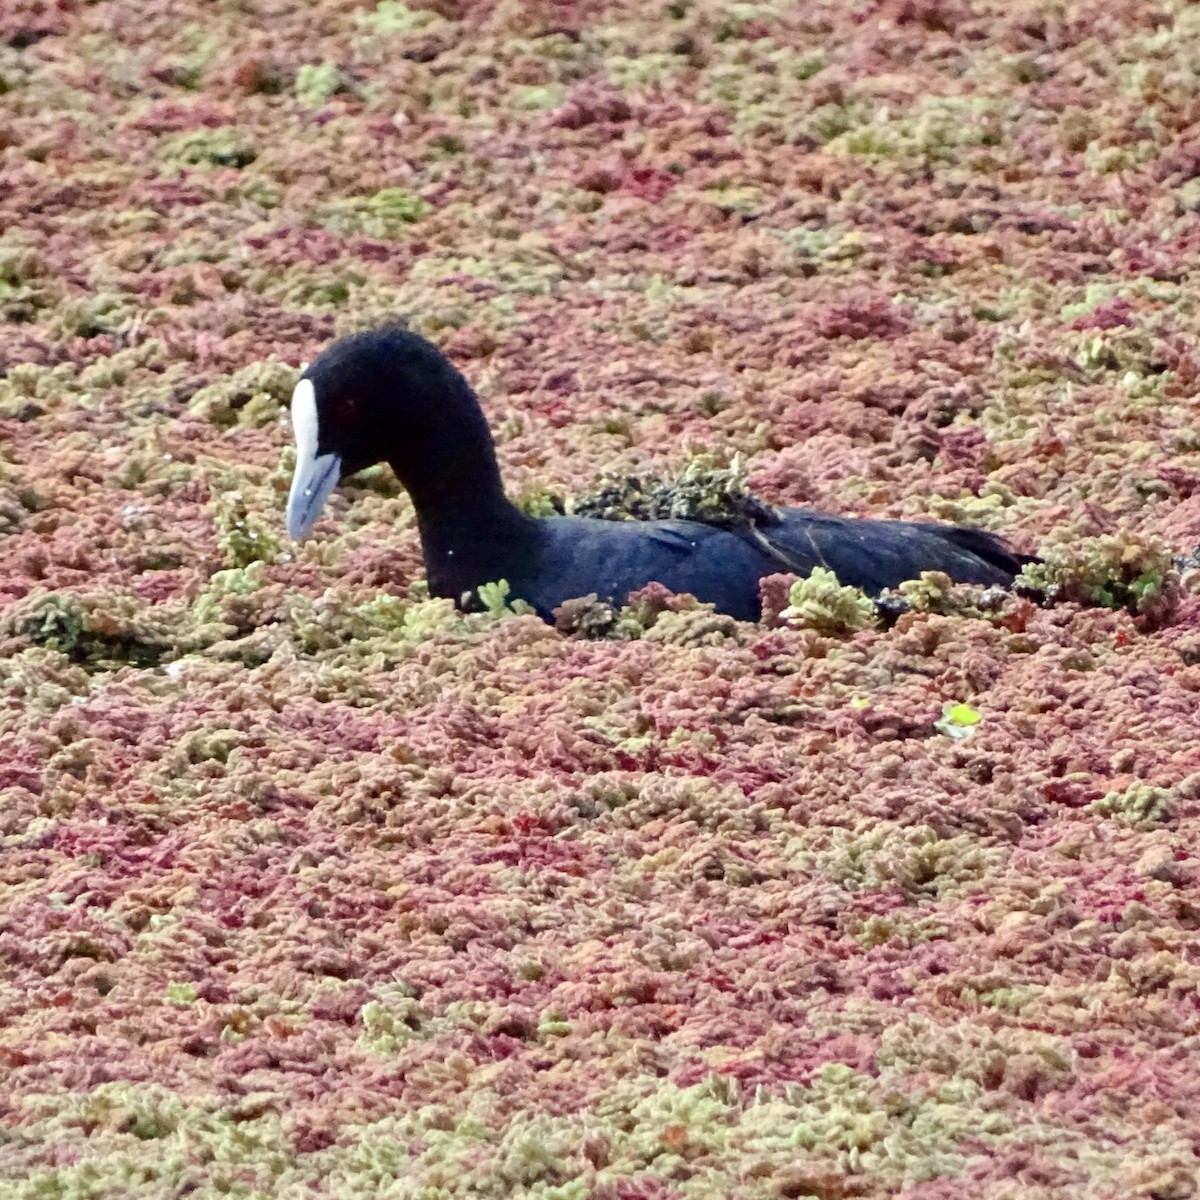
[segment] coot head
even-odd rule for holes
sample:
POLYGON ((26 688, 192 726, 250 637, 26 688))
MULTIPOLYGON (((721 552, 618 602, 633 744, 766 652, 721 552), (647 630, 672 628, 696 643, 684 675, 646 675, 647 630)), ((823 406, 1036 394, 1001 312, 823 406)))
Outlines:
POLYGON ((432 343, 402 326, 390 326, 342 338, 330 346, 305 370, 293 393, 291 411, 297 458, 287 509, 288 533, 294 540, 305 536, 320 515, 329 496, 341 480, 378 462, 388 462, 419 506, 434 507, 457 496, 470 495, 477 503, 480 493, 501 489, 491 436, 475 395, 463 377, 432 343))

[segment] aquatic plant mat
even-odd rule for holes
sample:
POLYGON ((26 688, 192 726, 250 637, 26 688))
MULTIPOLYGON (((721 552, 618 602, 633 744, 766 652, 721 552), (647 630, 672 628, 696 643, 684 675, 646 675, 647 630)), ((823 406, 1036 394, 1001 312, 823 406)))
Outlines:
POLYGON ((0 687, 0 1190, 7 1200, 178 1197, 682 1200, 702 1197, 1153 1198, 1195 1197, 1200 1147, 1200 666, 1198 333, 1200 5, 1110 0, 542 3, 19 0, 0 14, 0 421, 0 687), (510 488, 535 510, 594 492, 604 478, 686 475, 693 455, 740 456, 766 502, 975 523, 1050 554, 1055 606, 957 592, 927 578, 883 616, 829 579, 768 581, 765 622, 742 625, 653 592, 622 614, 575 610, 559 631, 504 607, 463 618, 424 597, 412 508, 383 469, 340 491, 310 542, 289 548, 280 529, 292 454, 284 409, 300 365, 336 334, 398 314, 446 346, 483 393, 510 488))

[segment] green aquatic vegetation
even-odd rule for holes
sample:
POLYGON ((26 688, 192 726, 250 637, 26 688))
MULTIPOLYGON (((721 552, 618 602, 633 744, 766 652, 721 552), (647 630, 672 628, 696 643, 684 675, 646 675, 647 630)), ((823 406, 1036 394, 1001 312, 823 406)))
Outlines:
POLYGON ((943 706, 943 715, 934 725, 935 729, 951 738, 960 739, 969 737, 979 725, 982 719, 982 713, 966 704, 949 702, 943 706))
POLYGON ((885 591, 880 602, 888 608, 888 600, 898 596, 903 607, 911 611, 974 619, 1003 620, 1007 607, 1017 602, 1010 591, 996 587, 985 587, 973 584, 955 584, 948 575, 939 571, 925 571, 916 579, 902 582, 897 589, 885 591))
POLYGON ((351 609, 351 620, 357 624, 356 635, 361 637, 403 635, 412 629, 411 617, 415 607, 400 597, 384 593, 351 609))
POLYGON ((270 593, 265 592, 264 562, 256 561, 243 568, 233 568, 215 572, 190 607, 178 617, 174 658, 190 654, 211 653, 215 658, 238 661, 251 668, 267 661, 288 635, 277 624, 270 593))
POLYGON ((831 152, 848 154, 866 158, 884 159, 896 156, 900 149, 901 140, 897 134, 884 123, 862 125, 847 131, 830 140, 829 147, 831 152))
POLYGON ((443 133, 434 136, 430 141, 430 146, 438 155, 450 158, 461 154, 466 151, 468 144, 464 138, 456 134, 450 133, 443 133))
POLYGON ((758 215, 766 205, 766 197, 762 190, 754 186, 726 183, 722 183, 713 187, 699 191, 696 196, 725 213, 734 213, 746 216, 758 215))
POLYGON ((537 1036, 540 1041, 545 1041, 551 1038, 566 1037, 571 1035, 574 1027, 571 1022, 559 1009, 551 1007, 544 1010, 540 1015, 537 1030, 537 1036))
POLYGON ((842 136, 848 135, 867 119, 856 107, 850 107, 840 104, 831 103, 816 107, 804 124, 804 131, 820 144, 827 144, 842 136))
POLYGON ((435 1031, 430 1028, 430 1014, 412 994, 412 989, 403 983, 383 985, 376 990, 375 997, 362 1006, 360 1013, 362 1029, 359 1040, 370 1053, 387 1057, 393 1056, 413 1041, 427 1040, 435 1031))
POLYGON ((42 255, 31 245, 17 238, 12 238, 7 232, 0 239, 0 314, 6 321, 19 322, 32 320, 39 309, 49 306, 51 296, 44 280, 46 270, 42 255))
POLYGON ((480 590, 484 597, 477 611, 464 613, 458 610, 450 598, 422 596, 419 588, 409 598, 383 593, 357 604, 346 594, 332 588, 316 599, 295 592, 285 599, 286 623, 294 642, 306 654, 316 655, 345 650, 351 662, 405 657, 412 647, 439 636, 456 632, 467 634, 478 632, 502 616, 520 615, 533 611, 520 600, 508 601, 508 585, 502 581, 484 585, 480 590))
POLYGON ((1068 348, 1074 365, 1091 375, 1104 376, 1110 372, 1118 374, 1127 390, 1141 391, 1146 395, 1164 386, 1174 378, 1161 339, 1152 328, 1136 325, 1097 330, 1086 330, 1072 334, 1075 343, 1068 348), (1126 384, 1125 377, 1133 376, 1126 384))
POLYGON ((1086 370, 1094 371, 1116 370, 1119 364, 1117 357, 1108 339, 1101 335, 1089 335, 1081 340, 1074 354, 1075 361, 1086 370))
POLYGON ((218 532, 218 543, 225 559, 233 568, 245 568, 258 561, 270 562, 275 560, 279 551, 278 537, 267 524, 252 514, 243 496, 238 491, 219 495, 215 502, 214 517, 218 532))
POLYGON ((1091 141, 1084 150, 1083 161, 1088 169, 1102 175, 1108 175, 1141 169, 1161 150, 1153 139, 1147 138, 1130 145, 1106 145, 1100 140, 1091 141))
POLYGON ((1049 601, 1063 601, 1099 605, 1161 620, 1173 610, 1179 595, 1179 575, 1170 550, 1160 539, 1127 533, 1068 539, 1069 531, 1065 531, 1043 550, 1043 561, 1026 566, 1018 577, 1017 586, 1043 593, 1049 601))
POLYGON ((195 1004, 198 998, 196 987, 192 982, 171 982, 167 985, 165 997, 168 1003, 184 1006, 191 1006, 195 1004))
POLYGON ((885 108, 868 117, 861 116, 826 140, 830 152, 874 159, 912 159, 941 160, 959 155, 964 147, 996 145, 1000 140, 998 121, 993 102, 983 98, 927 97, 907 112, 893 112, 885 108))
POLYGON ((70 595, 50 594, 40 601, 23 623, 21 630, 37 645, 60 651, 74 661, 79 661, 78 650, 85 637, 86 625, 84 615, 76 598, 70 595))
MULTIPOLYGON (((155 667, 184 655, 202 652, 227 639, 252 633, 263 623, 262 604, 253 598, 263 589, 265 563, 257 560, 249 565, 216 572, 192 603, 177 601, 150 605, 135 594, 111 590, 89 593, 42 593, 15 606, 5 624, 7 629, 40 647, 57 652, 89 671, 110 670, 123 665, 155 667)), ((237 643, 244 648, 243 658, 262 662, 271 654, 247 640, 237 643)))
POLYGON ((750 492, 745 464, 738 454, 726 459, 708 454, 697 454, 671 479, 649 479, 633 476, 611 476, 601 481, 594 491, 568 502, 567 509, 575 515, 611 520, 693 520, 728 528, 741 528, 770 522, 773 510, 750 492))
POLYGON ((1021 511, 1032 506, 1027 498, 1017 497, 1003 483, 988 481, 977 496, 970 494, 954 497, 949 497, 934 493, 921 501, 920 513, 944 522, 998 532, 1011 523, 1013 510, 1021 511))
POLYGON ((193 23, 185 26, 181 32, 181 39, 188 48, 185 53, 169 61, 168 69, 171 82, 176 86, 190 90, 199 90, 202 86, 207 69, 220 50, 221 43, 201 26, 193 23))
POLYGON ((175 648, 168 618, 151 611, 140 599, 129 593, 105 591, 91 594, 52 592, 37 595, 14 606, 5 622, 9 628, 35 645, 62 653, 71 662, 92 670, 110 669, 125 664, 141 667, 155 666, 175 648))
POLYGON ((819 50, 797 56, 790 66, 790 73, 796 80, 805 81, 814 77, 826 68, 827 61, 824 55, 819 50))
POLYGON ((349 298, 350 292, 349 285, 344 281, 339 280, 316 286, 310 294, 307 302, 318 305, 337 306, 344 304, 349 298))
POLYGON ((769 3, 734 2, 723 7, 713 31, 714 39, 718 42, 723 42, 741 37, 744 33, 747 25, 759 19, 769 19, 776 15, 776 6, 769 3))
POLYGON ((41 645, 32 645, 23 650, 0 657, 0 688, 10 696, 18 698, 29 712, 53 712, 76 699, 87 695, 91 687, 91 679, 87 670, 60 651, 41 645))
POLYGON ((1060 315, 1063 321, 1071 321, 1090 314, 1118 293, 1115 285, 1104 283, 1091 283, 1086 286, 1083 298, 1077 301, 1065 303, 1060 308, 1060 315))
POLYGON ((1183 212, 1194 213, 1200 210, 1200 177, 1194 177, 1182 183, 1175 190, 1175 202, 1178 209, 1183 212))
POLYGON ((618 607, 600 599, 594 594, 569 600, 555 610, 555 628, 561 635, 586 640, 630 641, 642 639, 680 645, 716 645, 729 639, 739 640, 743 636, 737 620, 715 612, 713 605, 699 602, 691 595, 674 595, 656 583, 630 595, 625 604, 618 607))
POLYGON ((317 64, 309 63, 301 65, 297 71, 295 82, 295 93, 302 103, 313 108, 320 107, 333 96, 347 88, 347 82, 341 69, 333 62, 325 61, 317 64))
POLYGON ((166 148, 167 156, 178 162, 189 165, 203 165, 241 169, 253 163, 258 155, 257 150, 248 143, 237 128, 230 126, 223 126, 214 128, 204 128, 190 131, 172 140, 166 148))
POLYGON ((271 179, 250 177, 245 178, 239 189, 239 193, 243 200, 267 210, 274 209, 282 203, 284 194, 280 187, 271 179))
POLYGON ((630 641, 642 639, 685 645, 713 645, 739 637, 739 625, 734 619, 715 612, 713 605, 699 602, 691 595, 674 596, 659 584, 651 584, 632 595, 619 607, 599 599, 595 593, 567 601, 556 610, 555 627, 560 634, 586 640, 630 641))
POLYGON ((380 463, 359 472, 347 480, 344 486, 349 490, 359 490, 389 499, 394 499, 407 494, 403 486, 395 475, 390 466, 384 463, 380 463))
POLYGON ((427 9, 413 9, 400 0, 379 0, 373 10, 357 13, 355 19, 361 27, 378 36, 393 36, 423 29, 442 20, 439 14, 427 9))
MULTIPOLYGON (((797 575, 764 584, 764 623, 730 623, 683 597, 645 596, 577 611, 577 642, 532 619, 465 613, 396 582, 421 562, 411 505, 383 466, 351 482, 352 518, 287 552, 235 568, 218 548, 210 496, 236 491, 278 538, 294 453, 284 408, 292 380, 221 379, 303 355, 398 310, 437 337, 508 431, 510 483, 550 474, 564 496, 589 490, 607 453, 641 476, 686 464, 685 438, 739 447, 778 502, 1011 530, 1021 547, 1127 529, 1189 555, 1197 536, 1196 303, 1187 277, 1200 193, 1186 146, 1200 5, 1044 5, 1022 14, 953 0, 873 6, 663 0, 663 6, 379 0, 274 6, 268 31, 245 3, 26 5, 0 55, 11 219, 0 238, 0 522, 10 521, 0 669, 6 739, 0 846, 21 940, 5 963, 15 995, 51 995, 55 1007, 8 1005, 16 1138, 0 1148, 14 1200, 179 1194, 465 1197, 779 1196, 1020 1191, 1011 1167, 1031 1147, 1081 1193, 1188 1195, 1195 1171, 1184 1073, 1154 1059, 1154 1038, 1195 981, 1175 942, 1197 923, 1188 824, 1200 571, 1188 560, 1176 619, 1152 629, 1173 588, 1152 563, 1110 563, 1090 585, 1144 613, 1034 603, 925 577, 896 591, 912 611, 888 634, 774 629, 797 575), (902 306, 912 319, 903 338, 822 339, 818 325, 861 292, 902 306), (174 139, 215 122, 235 127, 260 157, 242 170, 168 157, 174 139), (1158 1107, 1099 1103, 1079 1118, 1079 1088, 1119 1072, 1136 1055, 1158 1107), (334 62, 351 92, 305 104, 293 89, 298 66, 334 62), (157 667, 137 669, 113 642, 123 636, 168 647, 157 667), (230 1055, 250 1066, 245 1096, 205 1084, 230 1055), (607 74, 635 113, 615 140, 605 123, 607 74), (376 195, 390 183, 438 208, 414 221, 376 195), (296 1097, 296 1062, 337 1074, 338 1088, 296 1097), (563 85, 585 124, 533 107, 563 85), (564 366, 579 388, 558 403, 539 381, 564 366), (944 98, 987 98, 989 112, 962 107, 961 149, 944 98), (623 180, 615 195, 578 186, 601 165, 623 180), (914 432, 927 422, 949 438, 942 456, 914 432)), ((702 488, 682 509, 708 518, 721 499, 702 488)), ((521 507, 546 516, 560 505, 536 492, 521 507)), ((734 498, 725 519, 755 526, 734 498)))
POLYGON ((281 406, 288 402, 300 377, 300 368, 281 362, 270 360, 247 365, 232 374, 198 390, 189 403, 189 411, 209 420, 220 429, 263 427, 278 422, 281 406))
POLYGON ((835 573, 827 568, 815 567, 807 577, 792 584, 788 596, 788 605, 779 616, 785 624, 833 636, 844 636, 877 626, 879 619, 875 602, 860 589, 841 585, 835 573))
POLYGON ((461 624, 462 616, 448 598, 430 597, 410 603, 404 611, 399 628, 404 640, 411 642, 420 642, 442 631, 451 629, 461 624))
POLYGON ((534 612, 532 607, 519 598, 509 599, 511 589, 506 579, 480 585, 477 590, 478 599, 484 610, 494 618, 512 615, 524 615, 534 612))
POLYGON ((730 641, 740 641, 739 623, 728 615, 715 612, 712 605, 696 603, 694 607, 674 608, 660 614, 642 634, 643 640, 690 647, 701 646, 717 646, 730 641))
POLYGON ((368 197, 354 197, 336 202, 327 210, 323 223, 332 232, 347 234, 359 233, 378 238, 398 238, 411 226, 433 211, 432 206, 410 191, 396 187, 386 187, 368 197))
POLYGON ((921 573, 919 579, 903 581, 897 590, 911 609, 924 612, 940 612, 944 611, 954 585, 949 576, 942 571, 927 571, 921 573))
POLYGON ((207 587, 197 598, 192 610, 195 619, 201 624, 222 619, 222 600, 229 596, 247 596, 257 592, 262 587, 265 562, 256 558, 244 565, 215 572, 210 578, 207 587))
POLYGON ((895 885, 908 896, 949 896, 966 884, 993 873, 1004 861, 1007 852, 999 846, 983 846, 975 838, 963 835, 945 836, 929 825, 904 827, 892 822, 884 822, 866 832, 841 836, 831 856, 821 855, 826 863, 822 869, 850 890, 895 885))
POLYGON ((561 106, 566 97, 566 88, 560 84, 521 86, 516 91, 516 98, 520 107, 530 109, 552 110, 561 106))
POLYGON ((674 308, 695 298, 693 289, 684 287, 667 280, 658 275, 651 275, 642 286, 642 293, 647 303, 654 306, 662 306, 674 308))
POLYGON ((760 38, 741 48, 732 47, 705 65, 699 95, 702 102, 718 105, 729 113, 737 137, 765 138, 773 143, 824 142, 849 126, 840 126, 826 136, 822 136, 823 106, 813 108, 809 81, 827 66, 824 52, 798 50, 788 39, 782 42, 770 37, 760 38))
POLYGON ((610 604, 602 600, 593 592, 586 596, 568 600, 555 611, 555 628, 562 635, 587 640, 626 640, 640 636, 642 629, 641 625, 632 631, 619 625, 620 612, 610 604))
POLYGON ((68 305, 62 315, 62 324, 82 338, 92 338, 103 334, 117 332, 130 319, 132 312, 130 297, 121 293, 101 291, 68 305))
POLYGON ((396 187, 385 187, 366 199, 366 208, 371 217, 388 227, 414 223, 433 211, 430 205, 410 191, 396 187))
POLYGON ((527 514, 536 518, 546 518, 562 515, 564 511, 564 502, 558 495, 542 489, 535 489, 514 498, 514 505, 527 514))
POLYGON ((824 227, 818 228, 810 228, 806 226, 797 226, 777 234, 780 241, 791 251, 802 258, 822 258, 833 247, 837 245, 841 239, 836 231, 824 227))
POLYGON ((1116 819, 1140 829, 1151 829, 1170 820, 1177 797, 1172 789, 1135 782, 1122 792, 1110 792, 1092 803, 1091 809, 1099 815, 1116 819))
POLYGON ((610 82, 617 89, 633 89, 646 84, 666 81, 686 67, 688 58, 679 54, 654 51, 635 56, 616 54, 605 58, 604 67, 610 82))
POLYGON ((342 274, 320 273, 316 275, 298 278, 288 286, 283 298, 288 305, 341 308, 349 301, 354 289, 365 283, 365 277, 355 271, 342 274))

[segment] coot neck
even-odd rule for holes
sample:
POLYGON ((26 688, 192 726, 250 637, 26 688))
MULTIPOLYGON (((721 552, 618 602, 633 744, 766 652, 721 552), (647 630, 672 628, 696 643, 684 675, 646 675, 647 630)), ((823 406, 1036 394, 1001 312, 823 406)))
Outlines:
POLYGON ((462 594, 484 583, 516 577, 534 548, 540 523, 520 510, 506 497, 495 457, 489 446, 487 454, 472 454, 469 468, 461 468, 461 460, 437 462, 438 471, 422 471, 418 478, 407 478, 401 464, 390 464, 410 493, 415 509, 431 593, 459 600, 462 594))
POLYGON ((535 555, 541 523, 518 510, 505 495, 491 432, 474 391, 441 354, 411 361, 397 400, 377 429, 381 445, 389 447, 388 462, 409 493, 416 512, 431 592, 458 600, 463 592, 498 579, 515 580, 535 555))

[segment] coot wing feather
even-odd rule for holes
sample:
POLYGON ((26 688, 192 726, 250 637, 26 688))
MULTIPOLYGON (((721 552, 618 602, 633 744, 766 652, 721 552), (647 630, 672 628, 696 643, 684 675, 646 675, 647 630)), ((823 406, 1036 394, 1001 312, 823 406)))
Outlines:
POLYGON ((1011 551, 999 538, 983 530, 918 522, 851 519, 805 509, 779 509, 775 521, 758 526, 746 534, 775 558, 781 570, 803 575, 820 565, 832 570, 842 583, 857 586, 872 594, 893 587, 926 571, 943 571, 957 582, 1007 586, 1028 559, 1011 551))

